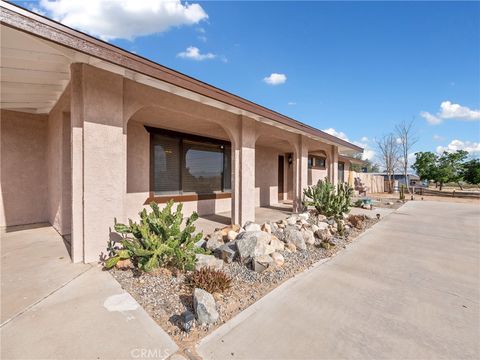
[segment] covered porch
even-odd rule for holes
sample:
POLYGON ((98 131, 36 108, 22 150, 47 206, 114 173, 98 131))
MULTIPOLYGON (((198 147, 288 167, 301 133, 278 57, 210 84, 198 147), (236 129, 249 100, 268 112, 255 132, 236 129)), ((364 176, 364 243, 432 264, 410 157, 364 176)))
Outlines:
POLYGON ((284 211, 295 212, 300 208, 304 188, 327 176, 335 184, 338 180, 338 154, 351 154, 363 150, 354 145, 234 95, 42 18, 5 5, 1 36, 2 64, 1 145, 2 149, 0 226, 7 226, 47 222, 70 241, 70 251, 73 262, 97 262, 112 234, 114 219, 123 222, 137 218, 139 212, 152 201, 163 205, 171 200, 184 204, 184 215, 197 211, 203 221, 243 224, 247 221, 262 221, 262 217, 278 215, 284 211), (44 29, 39 35, 31 29, 44 29), (26 22, 39 25, 26 26, 26 22))

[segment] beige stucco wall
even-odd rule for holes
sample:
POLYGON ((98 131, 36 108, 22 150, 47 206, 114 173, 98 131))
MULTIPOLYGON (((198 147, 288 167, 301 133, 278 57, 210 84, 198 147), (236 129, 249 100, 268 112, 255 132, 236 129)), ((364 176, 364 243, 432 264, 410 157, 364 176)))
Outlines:
POLYGON ((0 121, 0 175, 1 179, 0 218, 0 226, 4 226, 44 222, 48 221, 48 192, 46 159, 47 153, 47 139, 48 123, 47 116, 2 110, 0 121))
POLYGON ((275 149, 267 147, 263 147, 257 146, 255 149, 255 206, 269 206, 278 203, 278 156, 281 154, 275 149))
POLYGON ((69 89, 67 89, 50 113, 48 117, 47 154, 47 159, 46 163, 48 175, 48 219, 51 224, 61 235, 70 234, 71 230, 71 192, 70 125, 70 108, 69 89))

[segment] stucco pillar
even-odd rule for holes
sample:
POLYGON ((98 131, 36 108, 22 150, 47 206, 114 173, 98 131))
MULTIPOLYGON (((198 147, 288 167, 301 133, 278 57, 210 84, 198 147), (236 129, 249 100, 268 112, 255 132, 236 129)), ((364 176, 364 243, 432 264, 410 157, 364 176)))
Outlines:
POLYGON ((71 137, 71 179, 72 183, 71 188, 72 194, 71 199, 72 203, 71 242, 71 256, 73 262, 81 262, 84 260, 83 241, 84 243, 83 226, 84 221, 83 216, 83 106, 83 88, 82 84, 83 78, 83 65, 75 63, 71 65, 71 137))
POLYGON ((308 148, 306 144, 306 138, 300 134, 299 137, 294 155, 294 176, 293 207, 293 211, 297 212, 301 211, 302 207, 303 195, 303 191, 308 185, 308 148))
POLYGON ((332 144, 331 154, 331 158, 330 167, 331 165, 330 172, 330 181, 336 186, 338 183, 338 147, 333 145, 332 144))
POLYGON ((72 90, 72 143, 76 142, 72 153, 73 179, 73 201, 74 216, 73 234, 74 248, 79 247, 78 240, 81 230, 77 228, 80 224, 79 186, 76 182, 83 183, 83 262, 90 262, 97 261, 101 253, 105 253, 110 230, 113 226, 115 217, 120 221, 124 221, 124 202, 126 190, 126 137, 123 124, 123 77, 94 67, 86 64, 75 64, 71 66, 76 73, 77 80, 76 85, 81 87, 72 90), (80 153, 80 147, 83 151, 83 182, 75 178, 81 174, 79 161, 80 153), (83 126, 83 141, 81 146, 76 143, 80 138, 74 131, 77 126, 83 126))
POLYGON ((232 222, 242 225, 247 221, 255 221, 255 127, 255 120, 242 116, 240 116, 240 122, 239 127, 238 140, 232 148, 232 156, 233 164, 232 169, 233 173, 232 206, 232 222))

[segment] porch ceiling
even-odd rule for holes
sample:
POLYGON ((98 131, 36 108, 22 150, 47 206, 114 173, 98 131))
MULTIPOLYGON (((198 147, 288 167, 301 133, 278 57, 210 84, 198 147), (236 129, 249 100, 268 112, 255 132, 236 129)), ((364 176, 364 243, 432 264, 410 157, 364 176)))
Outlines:
POLYGON ((1 30, 0 84, 1 92, 1 101, 0 108, 5 109, 33 113, 48 113, 61 95, 70 80, 70 60, 61 52, 50 46, 46 42, 2 25, 1 30))

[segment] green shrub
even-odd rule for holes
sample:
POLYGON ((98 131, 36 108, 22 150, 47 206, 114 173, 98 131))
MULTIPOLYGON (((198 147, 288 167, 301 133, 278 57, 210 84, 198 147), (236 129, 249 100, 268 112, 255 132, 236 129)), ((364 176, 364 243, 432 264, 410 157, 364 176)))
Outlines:
POLYGON ((105 268, 112 268, 119 260, 130 259, 141 270, 148 271, 161 266, 172 266, 181 270, 193 270, 196 260, 196 253, 204 251, 194 245, 203 237, 202 233, 193 234, 195 230, 194 223, 198 217, 198 213, 193 213, 186 221, 185 228, 181 229, 183 218, 182 210, 183 204, 178 204, 175 212, 172 212, 173 201, 169 201, 162 211, 156 203, 149 204, 152 210, 149 214, 144 208, 140 213, 140 222, 136 223, 129 219, 129 225, 115 223, 114 230, 123 235, 122 249, 113 249, 113 255, 105 261, 105 268))
POLYGON ((208 267, 204 267, 192 273, 186 280, 187 285, 196 288, 200 288, 210 293, 223 292, 231 287, 231 278, 222 271, 218 270, 208 267))
POLYGON ((343 214, 349 211, 351 204, 351 197, 353 193, 353 189, 347 184, 339 184, 335 190, 335 186, 326 179, 325 181, 319 180, 317 185, 311 186, 304 189, 304 195, 306 199, 304 203, 308 206, 314 206, 319 213, 328 217, 332 217, 337 220, 343 218, 343 214))

